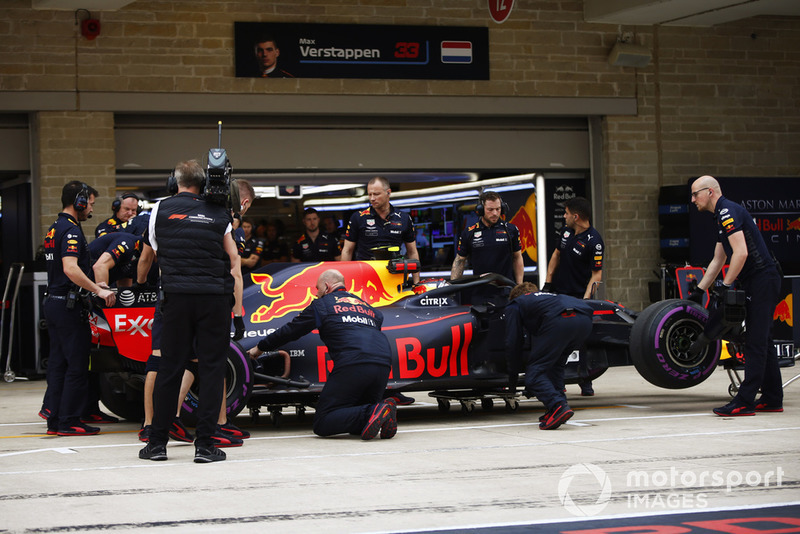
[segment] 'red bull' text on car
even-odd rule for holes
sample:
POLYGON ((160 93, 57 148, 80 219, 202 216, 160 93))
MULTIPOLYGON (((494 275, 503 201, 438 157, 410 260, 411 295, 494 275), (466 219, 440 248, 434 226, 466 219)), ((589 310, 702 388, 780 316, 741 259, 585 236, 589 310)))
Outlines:
MULTIPOLYGON (((369 305, 380 308, 384 316, 383 330, 392 347, 392 367, 388 387, 401 392, 426 391, 438 399, 440 409, 447 409, 451 400, 457 401, 469 412, 478 400, 485 407, 499 397, 511 411, 516 408, 517 390, 509 390, 504 344, 504 306, 511 281, 501 276, 465 277, 454 282, 429 281, 413 287, 409 281, 416 262, 393 260, 338 262, 334 266, 344 274, 348 290, 369 305), (477 287, 490 296, 473 305, 468 301, 477 287)), ((314 405, 333 364, 316 331, 282 347, 290 357, 272 359, 261 364, 248 358, 246 351, 271 331, 290 321, 313 300, 318 274, 331 267, 330 263, 271 264, 250 274, 254 283, 245 290, 243 302, 246 331, 240 342, 230 342, 226 380, 228 416, 233 417, 247 407, 254 416, 264 407, 275 417, 286 407, 294 407, 301 413, 314 405)), ((657 386, 676 390, 697 385, 712 373, 720 354, 720 342, 711 343, 695 355, 688 349, 703 331, 708 316, 705 309, 689 301, 674 299, 655 303, 639 314, 610 301, 590 300, 594 310, 592 334, 580 352, 581 366, 576 355, 569 359, 565 380, 575 384, 582 375, 595 380, 610 367, 633 364, 645 379, 657 386)), ((155 289, 129 288, 120 290, 113 308, 97 308, 91 317, 95 346, 92 357, 92 369, 101 373, 101 400, 112 412, 131 420, 141 419, 145 363, 150 353, 150 336, 157 293, 155 289)), ((194 388, 183 403, 183 412, 190 420, 198 402, 194 388)))

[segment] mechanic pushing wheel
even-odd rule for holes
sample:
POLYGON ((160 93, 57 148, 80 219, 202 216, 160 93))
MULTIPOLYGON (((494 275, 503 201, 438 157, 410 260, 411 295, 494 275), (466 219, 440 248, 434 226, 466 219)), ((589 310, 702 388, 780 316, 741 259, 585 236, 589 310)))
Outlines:
MULTIPOLYGON (((745 378, 732 401, 726 405, 712 410, 718 416, 754 416, 756 411, 767 412, 782 412, 783 392, 777 355, 772 346, 771 334, 774 311, 779 301, 781 277, 778 264, 773 258, 758 228, 745 208, 723 196, 719 183, 714 177, 705 175, 695 180, 692 185, 691 199, 699 211, 707 211, 714 214, 718 235, 713 257, 703 277, 689 298, 697 303, 702 302, 702 295, 714 282, 727 258, 731 259, 720 289, 720 301, 726 302, 725 294, 734 289, 734 283, 738 280, 746 296, 745 342, 744 346, 745 362, 745 378), (755 400, 760 388, 762 397, 755 400)), ((698 350, 710 339, 701 335, 694 350, 698 350)))
POLYGON ((346 291, 344 278, 340 271, 330 269, 321 273, 316 283, 317 299, 292 320, 260 341, 248 353, 253 358, 257 358, 264 353, 318 329, 322 341, 328 347, 334 366, 319 396, 313 424, 313 432, 321 437, 343 433, 358 434, 367 441, 379 435, 384 439, 392 438, 397 432, 396 405, 394 399, 381 400, 387 384, 391 365, 391 350, 386 336, 380 331, 384 319, 381 313, 353 294, 346 291))

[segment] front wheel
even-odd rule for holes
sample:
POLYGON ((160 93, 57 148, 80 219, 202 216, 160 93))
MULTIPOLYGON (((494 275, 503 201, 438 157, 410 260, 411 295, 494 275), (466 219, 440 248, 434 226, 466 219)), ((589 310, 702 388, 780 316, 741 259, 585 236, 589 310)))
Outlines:
POLYGON ((654 385, 669 389, 682 389, 692 387, 706 380, 713 370, 720 356, 721 346, 720 341, 711 342, 698 354, 694 356, 689 353, 689 348, 702 332, 708 319, 708 312, 698 305, 686 300, 672 299, 653 303, 639 315, 631 330, 629 345, 632 359, 637 370, 643 378, 654 385))
MULTIPOLYGON (((237 342, 231 341, 227 352, 226 375, 225 382, 226 410, 228 418, 233 418, 246 407, 254 386, 254 370, 252 362, 247 353, 237 342)), ((186 425, 191 426, 196 425, 196 413, 199 401, 199 397, 196 378, 182 405, 181 412, 181 418, 186 425)))

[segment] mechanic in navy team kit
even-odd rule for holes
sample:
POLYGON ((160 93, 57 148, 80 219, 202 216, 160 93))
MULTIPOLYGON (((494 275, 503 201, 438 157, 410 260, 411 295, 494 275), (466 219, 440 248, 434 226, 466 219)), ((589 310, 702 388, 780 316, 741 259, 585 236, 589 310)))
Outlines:
POLYGON ((335 236, 329 236, 326 232, 322 232, 320 228, 320 218, 317 212, 314 208, 308 208, 304 211, 303 222, 305 230, 302 236, 295 242, 292 252, 292 262, 307 262, 338 261, 341 257, 338 241, 335 236))
POLYGON ((525 367, 525 391, 528 396, 534 396, 546 406, 547 410, 540 418, 540 429, 547 430, 556 429, 573 415, 563 390, 564 371, 569 354, 582 345, 591 333, 593 308, 581 299, 547 292, 539 292, 535 284, 526 282, 513 288, 510 295, 511 301, 506 308, 506 350, 509 363, 510 386, 516 389, 516 380, 522 363, 525 367), (523 360, 523 350, 526 345, 531 346, 527 355, 523 360))
POLYGON ((691 300, 702 304, 702 296, 714 283, 727 259, 729 266, 724 276, 720 290, 723 302, 725 292, 733 288, 737 281, 746 294, 746 306, 744 360, 745 376, 736 395, 727 405, 712 410, 719 416, 738 416, 753 415, 757 412, 783 412, 783 396, 781 375, 776 353, 772 343, 772 331, 774 311, 779 301, 781 278, 779 269, 752 217, 743 206, 724 197, 719 184, 715 178, 705 175, 694 181, 691 188, 691 199, 699 211, 713 212, 718 234, 713 257, 697 287, 690 296, 691 300), (755 399, 760 389, 761 398, 755 399))
POLYGON ((132 285, 133 278, 136 274, 136 268, 142 247, 141 237, 125 232, 117 232, 104 235, 94 240, 89 246, 91 255, 94 262, 92 268, 95 282, 110 285, 115 284, 119 287, 128 287, 132 285))
POLYGON ((261 266, 279 262, 290 262, 290 251, 288 246, 281 238, 277 223, 272 221, 265 226, 265 239, 263 243, 262 251, 260 261, 261 266))
MULTIPOLYGON (((92 260, 92 270, 91 277, 97 284, 103 287, 114 286, 118 288, 131 286, 136 272, 136 268, 142 245, 140 237, 127 232, 115 232, 105 234, 90 243, 89 248, 92 260)), ((88 399, 81 420, 86 423, 95 424, 115 423, 119 421, 116 417, 106 414, 100 410, 99 404, 100 396, 100 377, 97 371, 89 370, 88 399)))
POLYGON ((242 259, 242 266, 243 286, 247 287, 253 283, 250 273, 258 267, 263 249, 264 240, 254 236, 253 231, 254 227, 252 219, 242 218, 241 228, 244 233, 245 241, 244 250, 241 255, 242 259))
POLYGON ((98 224, 95 230, 95 237, 100 237, 108 233, 123 231, 127 226, 128 222, 137 215, 139 204, 139 198, 133 193, 124 193, 121 198, 113 200, 112 207, 113 216, 98 224))
POLYGON ((72 180, 63 187, 61 197, 62 211, 45 236, 44 243, 48 280, 44 308, 50 340, 50 349, 47 372, 47 391, 45 395, 47 407, 50 411, 47 421, 47 433, 62 436, 93 435, 99 433, 99 428, 86 425, 80 420, 86 404, 91 333, 88 317, 89 310, 81 291, 94 293, 109 306, 114 306, 116 295, 106 287, 102 287, 90 279, 90 251, 79 223, 91 217, 97 191, 84 183, 72 180))
POLYGON ((238 252, 232 235, 231 214, 227 207, 204 199, 200 194, 206 180, 205 171, 196 160, 177 164, 174 174, 178 187, 177 194, 158 203, 152 212, 148 232, 150 244, 158 256, 163 294, 161 309, 163 320, 161 336, 162 355, 154 391, 154 416, 149 442, 138 454, 141 459, 166 460, 168 435, 177 409, 181 379, 188 362, 193 358, 198 358, 199 399, 194 462, 201 463, 220 461, 226 458, 225 453, 216 447, 212 437, 215 432, 222 399, 227 350, 230 338, 231 312, 234 307, 234 288, 241 288, 240 271, 232 271, 232 265, 238 265, 238 252))
MULTIPOLYGON (((584 197, 575 197, 565 202, 564 225, 557 246, 552 255, 548 264, 546 279, 543 290, 571 296, 576 298, 587 299, 593 298, 597 287, 602 279, 602 268, 604 252, 604 243, 600 234, 591 224, 592 211, 590 202, 584 197)), ((588 373, 588 362, 582 357, 579 366, 579 371, 582 375, 579 380, 582 396, 594 396, 592 381, 585 377, 588 373)))
MULTIPOLYGON (((406 258, 420 260, 416 245, 416 238, 413 221, 408 213, 400 211, 390 204, 391 189, 387 179, 379 176, 371 179, 367 186, 370 207, 366 209, 352 214, 346 230, 344 246, 341 255, 342 261, 361 260, 375 260, 375 248, 398 247, 404 244, 406 248, 406 258)), ((419 272, 413 274, 413 280, 415 284, 419 282, 419 272)))
POLYGON ((396 404, 393 399, 382 400, 391 368, 391 351, 388 340, 380 330, 383 320, 382 313, 346 290, 344 277, 338 270, 330 269, 320 275, 316 284, 317 298, 290 322, 270 334, 248 351, 251 358, 257 358, 265 352, 272 351, 317 329, 322 342, 327 346, 333 366, 317 402, 313 426, 314 433, 320 436, 328 436, 341 433, 360 434, 365 441, 378 436, 385 439, 393 437, 397 431, 396 404))
MULTIPOLYGON (((479 218, 478 222, 463 230, 459 236, 456 253, 451 269, 451 280, 456 280, 462 277, 468 259, 472 266, 473 274, 478 276, 490 273, 497 273, 518 284, 524 280, 524 264, 522 255, 519 230, 515 225, 502 219, 507 208, 498 193, 491 191, 481 193, 477 207, 479 218)), ((497 290, 487 286, 473 289, 468 298, 475 304, 480 304, 496 296, 497 290)))

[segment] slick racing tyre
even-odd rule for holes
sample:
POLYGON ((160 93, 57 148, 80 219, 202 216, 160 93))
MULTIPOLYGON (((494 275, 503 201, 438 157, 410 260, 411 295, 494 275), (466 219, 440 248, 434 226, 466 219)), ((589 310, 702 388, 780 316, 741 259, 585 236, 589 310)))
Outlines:
POLYGON ((630 334, 630 352, 634 365, 641 376, 654 385, 669 389, 682 389, 692 387, 706 380, 713 371, 720 356, 721 346, 720 341, 711 342, 694 357, 689 352, 689 348, 702 332, 708 318, 706 310, 690 301, 678 299, 670 299, 653 304, 647 308, 637 317, 630 334))
MULTIPOLYGON (((227 414, 230 419, 234 417, 245 408, 254 386, 254 372, 253 365, 246 351, 236 341, 231 341, 227 353, 226 378, 226 398, 227 414)), ((196 426, 196 414, 199 400, 197 376, 194 381, 181 407, 181 419, 188 426, 196 426)))

